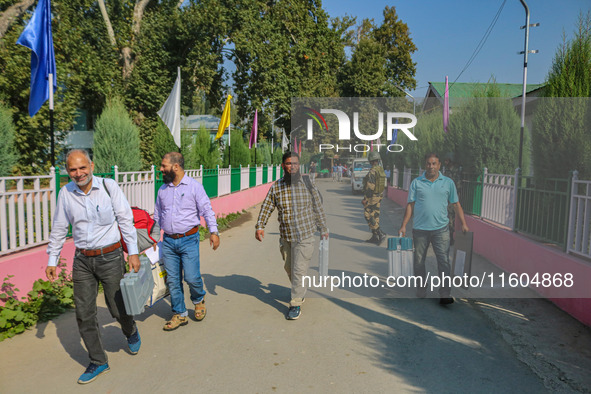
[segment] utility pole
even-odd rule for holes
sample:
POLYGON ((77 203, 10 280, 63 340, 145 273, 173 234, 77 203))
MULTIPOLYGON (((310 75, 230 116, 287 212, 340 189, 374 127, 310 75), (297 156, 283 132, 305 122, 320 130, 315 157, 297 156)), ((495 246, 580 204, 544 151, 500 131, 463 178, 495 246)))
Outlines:
POLYGON ((538 50, 528 51, 529 29, 531 27, 535 27, 539 26, 539 23, 531 24, 531 26, 529 22, 530 18, 530 12, 525 0, 519 0, 525 9, 526 17, 525 25, 520 28, 525 30, 525 40, 524 51, 517 53, 524 55, 523 78, 522 103, 521 108, 521 126, 520 133, 519 156, 519 160, 518 165, 520 170, 523 172, 522 166, 524 134, 525 118, 526 92, 527 73, 528 53, 538 53, 538 50))

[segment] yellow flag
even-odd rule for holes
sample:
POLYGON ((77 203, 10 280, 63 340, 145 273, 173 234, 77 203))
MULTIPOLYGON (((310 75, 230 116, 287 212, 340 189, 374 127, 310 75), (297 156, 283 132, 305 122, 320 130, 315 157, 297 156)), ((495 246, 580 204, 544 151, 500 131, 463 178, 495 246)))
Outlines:
POLYGON ((227 99, 227 100, 223 111, 219 125, 217 135, 216 133, 215 140, 219 139, 223 136, 225 129, 229 127, 230 123, 230 102, 232 97, 229 93, 227 99))

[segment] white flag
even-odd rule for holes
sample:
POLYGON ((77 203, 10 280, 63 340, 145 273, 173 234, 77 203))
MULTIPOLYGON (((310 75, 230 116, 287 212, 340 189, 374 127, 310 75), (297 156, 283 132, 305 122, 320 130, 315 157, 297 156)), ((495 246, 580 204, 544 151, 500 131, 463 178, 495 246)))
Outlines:
POLYGON ((178 69, 178 75, 170 95, 162 107, 157 113, 161 118, 171 132, 175 143, 180 149, 181 145, 181 133, 180 104, 180 83, 181 85, 180 66, 178 69))
POLYGON ((282 138, 282 151, 283 151, 288 148, 289 144, 289 142, 286 136, 285 131, 283 131, 282 138))

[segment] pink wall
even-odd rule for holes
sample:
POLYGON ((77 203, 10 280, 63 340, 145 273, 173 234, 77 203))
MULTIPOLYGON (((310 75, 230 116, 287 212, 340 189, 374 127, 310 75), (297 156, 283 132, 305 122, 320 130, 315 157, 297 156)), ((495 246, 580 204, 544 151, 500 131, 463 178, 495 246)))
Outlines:
MULTIPOLYGON (((16 253, 0 258, 0 279, 3 279, 9 275, 14 275, 9 281, 19 289, 18 296, 25 296, 32 288, 33 283, 40 278, 45 279, 45 270, 47 262, 46 245, 16 253)), ((224 216, 230 213, 240 212, 244 209, 247 209, 263 201, 272 184, 270 183, 247 189, 243 191, 220 197, 211 200, 212 207, 217 217, 224 216)), ((64 259, 68 270, 71 270, 75 247, 72 239, 68 239, 65 243, 61 255, 62 259, 64 259)))
MULTIPOLYGON (((591 286, 587 283, 591 277, 591 263, 563 252, 559 249, 536 242, 521 235, 498 227, 476 217, 466 215, 467 225, 474 234, 474 252, 484 257, 497 266, 510 273, 527 273, 531 279, 536 273, 540 275, 544 273, 554 274, 559 273, 564 274, 569 273, 573 275, 573 287, 545 288, 541 286, 533 289, 585 324, 591 327, 591 286)), ((408 192, 388 187, 388 198, 402 206, 406 206, 408 192)))

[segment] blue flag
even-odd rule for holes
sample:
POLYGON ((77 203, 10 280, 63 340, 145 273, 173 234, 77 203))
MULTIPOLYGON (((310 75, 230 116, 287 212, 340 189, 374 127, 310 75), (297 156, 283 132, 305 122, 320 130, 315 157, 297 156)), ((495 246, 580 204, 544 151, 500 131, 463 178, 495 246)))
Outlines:
MULTIPOLYGON (((395 129, 392 133, 391 145, 397 144, 396 143, 397 139, 398 129, 395 129)), ((398 120, 396 117, 395 122, 397 124, 398 124, 398 120)))
POLYGON ((49 73, 53 74, 53 87, 57 88, 56 77, 56 70, 51 25, 51 11, 50 0, 40 0, 30 20, 16 43, 32 50, 31 59, 31 87, 29 103, 29 115, 33 117, 49 97, 49 73))

